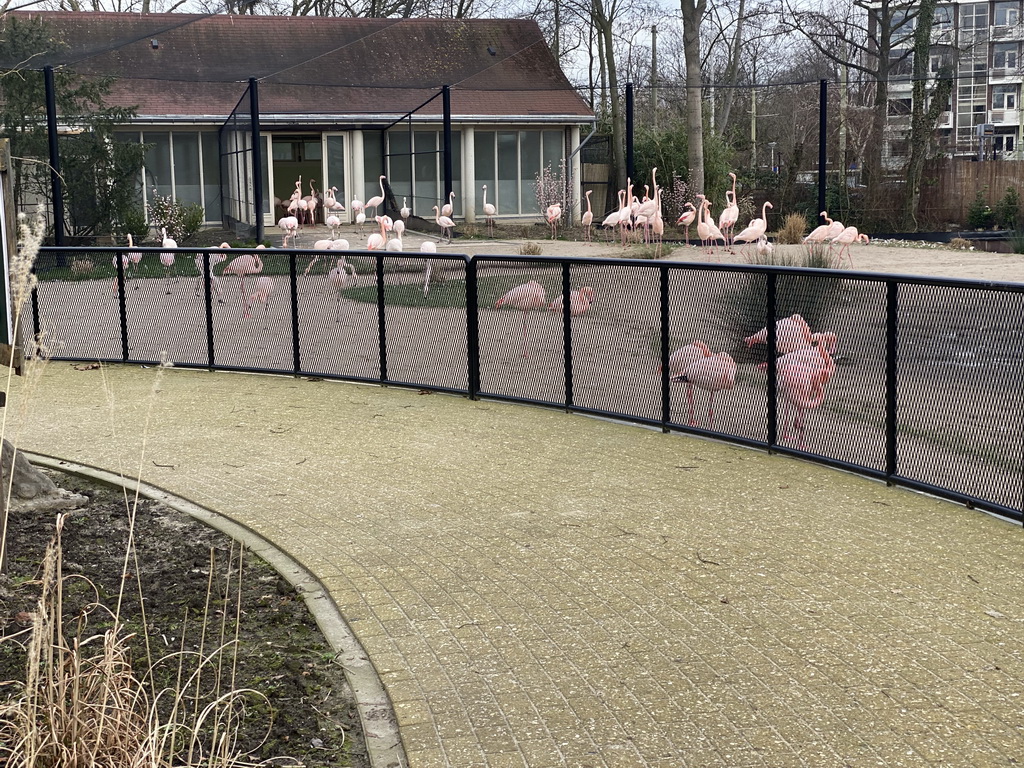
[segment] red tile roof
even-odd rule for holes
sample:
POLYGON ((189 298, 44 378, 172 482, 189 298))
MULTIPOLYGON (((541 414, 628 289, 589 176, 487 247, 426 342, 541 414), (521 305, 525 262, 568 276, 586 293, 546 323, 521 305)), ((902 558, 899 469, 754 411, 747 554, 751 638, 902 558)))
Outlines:
MULTIPOLYGON (((46 64, 66 67, 84 75, 112 75, 118 78, 108 103, 118 106, 135 106, 140 117, 226 116, 237 105, 249 78, 258 78, 261 116, 288 115, 309 121, 368 122, 370 116, 400 115, 418 107, 446 84, 450 85, 453 116, 525 116, 593 119, 593 112, 567 81, 535 22, 519 20, 354 19, 350 18, 227 15, 18 12, 10 15, 44 18, 67 48, 32 60, 33 69, 46 64)), ((441 115, 440 96, 418 114, 441 115)))

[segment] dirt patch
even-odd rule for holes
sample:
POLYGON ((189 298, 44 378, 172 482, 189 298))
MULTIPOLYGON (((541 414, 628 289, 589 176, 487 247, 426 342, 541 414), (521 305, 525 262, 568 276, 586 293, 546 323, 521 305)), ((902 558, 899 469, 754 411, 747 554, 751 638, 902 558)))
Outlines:
MULTIPOLYGON (((238 657, 232 689, 254 688, 267 698, 250 700, 239 744, 253 760, 273 759, 276 766, 364 767, 369 765, 355 703, 343 671, 302 600, 289 583, 255 555, 241 550, 230 538, 156 501, 138 500, 136 534, 137 561, 130 559, 121 615, 127 631, 140 633, 131 643, 135 676, 145 675, 147 653, 141 632, 148 634, 151 658, 165 660, 154 667, 157 689, 174 682, 178 664, 165 661, 179 650, 199 651, 203 616, 209 616, 205 652, 222 643, 221 637, 235 638, 237 621, 238 657), (145 597, 145 627, 141 618, 139 592, 145 597)), ((118 601, 130 525, 123 493, 70 476, 51 474, 58 486, 85 496, 88 501, 69 513, 63 528, 63 562, 66 579, 64 604, 65 632, 71 638, 82 616, 88 615, 85 637, 100 634, 112 624, 105 612, 88 607, 96 598, 113 611, 118 601)), ((45 547, 55 532, 55 514, 50 512, 12 513, 8 541, 8 574, 0 579, 0 621, 4 626, 0 646, 0 681, 25 681, 25 644, 31 631, 27 615, 34 610, 39 591, 37 580, 45 547)), ((18 695, 19 683, 0 683, 0 698, 18 695)))

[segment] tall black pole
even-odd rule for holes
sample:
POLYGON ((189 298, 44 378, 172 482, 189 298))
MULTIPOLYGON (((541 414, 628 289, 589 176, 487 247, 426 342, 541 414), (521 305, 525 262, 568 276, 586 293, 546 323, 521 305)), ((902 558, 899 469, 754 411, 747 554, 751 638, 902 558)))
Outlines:
MULTIPOLYGON (((819 147, 818 170, 818 211, 826 211, 826 184, 827 174, 826 170, 827 158, 827 80, 820 80, 819 107, 819 147)), ((821 217, 820 224, 825 224, 824 217, 821 217)))
POLYGON ((51 174, 53 224, 54 228, 54 244, 59 247, 64 246, 64 204, 60 168, 57 128, 57 117, 56 100, 53 70, 51 66, 45 66, 44 71, 45 93, 51 174))
POLYGON ((442 91, 443 113, 443 143, 444 201, 447 202, 453 190, 453 177, 451 107, 450 85, 444 85, 442 91))
POLYGON ((256 229, 255 234, 256 242, 261 243, 264 237, 262 148, 259 113, 258 83, 255 78, 249 78, 251 133, 251 139, 253 151, 253 175, 255 218, 256 229))
POLYGON ((634 177, 634 90, 633 83, 627 82, 626 87, 625 126, 625 139, 626 169, 627 177, 631 179, 634 177))

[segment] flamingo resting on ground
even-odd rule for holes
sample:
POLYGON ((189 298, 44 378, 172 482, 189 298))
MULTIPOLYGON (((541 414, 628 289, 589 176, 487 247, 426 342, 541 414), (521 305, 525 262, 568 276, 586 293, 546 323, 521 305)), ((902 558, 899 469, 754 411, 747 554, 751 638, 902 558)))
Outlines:
MULTIPOLYGON (((593 300, 594 292, 590 286, 585 286, 576 291, 570 291, 570 316, 578 316, 587 312, 593 300)), ((559 295, 551 302, 548 308, 553 311, 563 311, 564 307, 563 296, 559 295)))
POLYGON ((495 308, 509 307, 523 311, 522 341, 523 345, 523 357, 528 357, 528 319, 531 311, 542 310, 547 306, 545 291, 542 285, 536 281, 532 280, 527 283, 515 287, 506 292, 495 304, 495 308))
POLYGON ((733 388, 735 384, 736 365, 731 356, 723 352, 713 354, 704 343, 698 341, 677 350, 669 360, 670 381, 687 383, 688 426, 696 426, 693 391, 696 388, 709 392, 708 415, 708 428, 713 427, 713 404, 715 393, 733 388))

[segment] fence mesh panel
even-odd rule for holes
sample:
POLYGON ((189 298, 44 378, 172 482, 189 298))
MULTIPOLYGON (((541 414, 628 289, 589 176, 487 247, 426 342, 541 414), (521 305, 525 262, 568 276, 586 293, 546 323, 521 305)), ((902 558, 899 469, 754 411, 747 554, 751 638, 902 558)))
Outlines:
POLYGON ((1018 286, 852 274, 842 271, 569 259, 348 252, 346 278, 337 286, 329 275, 339 255, 303 274, 313 254, 273 250, 175 251, 174 273, 164 270, 158 249, 140 249, 138 260, 125 259, 123 293, 115 267, 127 249, 46 249, 39 262, 38 313, 22 323, 27 336, 37 324, 55 358, 154 362, 164 354, 176 364, 326 375, 389 382, 571 407, 679 429, 709 431, 746 442, 778 447, 977 502, 1020 518, 1024 497, 1024 288, 1018 286), (733 373, 731 381, 715 384, 678 361, 676 352, 697 346, 733 373), (202 274, 204 257, 215 267, 209 281, 202 274), (769 328, 775 329, 776 355, 769 352, 769 328), (773 368, 778 401, 769 404, 773 368), (669 358, 669 372, 659 371, 664 353, 669 358))

